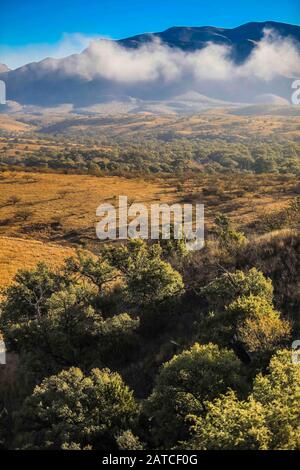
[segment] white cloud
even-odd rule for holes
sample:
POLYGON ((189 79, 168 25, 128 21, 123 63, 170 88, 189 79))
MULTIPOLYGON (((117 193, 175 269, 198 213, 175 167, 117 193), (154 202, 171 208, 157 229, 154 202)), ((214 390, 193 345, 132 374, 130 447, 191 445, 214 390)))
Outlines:
POLYGON ((300 56, 296 46, 290 39, 283 39, 271 30, 265 30, 265 34, 263 40, 260 41, 245 64, 237 70, 238 75, 243 76, 252 76, 267 81, 271 80, 277 76, 292 77, 297 77, 300 73, 300 56))
POLYGON ((89 80, 98 77, 126 83, 153 81, 160 79, 169 82, 188 76, 198 80, 228 80, 240 77, 253 77, 267 81, 277 76, 300 76, 300 57, 296 46, 288 39, 282 39, 270 30, 266 30, 264 36, 245 63, 238 66, 234 64, 230 58, 230 47, 221 45, 209 44, 203 49, 195 52, 185 52, 181 50, 167 47, 158 41, 154 41, 143 45, 137 49, 127 49, 110 40, 97 37, 86 36, 79 33, 65 34, 57 44, 34 44, 17 48, 11 48, 3 45, 0 49, 0 61, 12 68, 35 61, 39 61, 47 57, 66 58, 58 62, 46 61, 42 66, 54 69, 63 69, 67 74, 80 76, 89 80), (86 53, 73 56, 71 55, 81 52, 87 48, 86 53))
MULTIPOLYGON (((78 75, 88 80, 96 78, 102 78, 118 82, 129 83, 152 82, 158 80, 168 82, 187 79, 198 81, 205 80, 227 81, 246 77, 265 81, 269 81, 279 76, 294 77, 300 75, 300 57, 296 46, 288 39, 282 39, 270 31, 266 31, 264 37, 258 44, 246 61, 240 65, 236 65, 230 57, 231 47, 209 43, 204 49, 193 52, 185 52, 178 49, 167 47, 158 41, 154 41, 143 45, 137 49, 131 49, 125 48, 112 41, 103 39, 93 40, 84 54, 69 57, 60 62, 44 63, 45 67, 57 68, 71 75, 78 75)), ((65 43, 61 50, 66 50, 65 43)))
MULTIPOLYGON (((210 43, 201 50, 190 52, 168 47, 157 41, 146 43, 136 49, 125 48, 113 41, 101 38, 92 38, 79 34, 65 35, 60 42, 53 46, 47 45, 32 46, 11 52, 6 56, 0 53, 0 61, 9 65, 41 59, 50 56, 61 60, 44 60, 35 70, 36 76, 44 77, 48 73, 54 72, 54 78, 65 75, 79 78, 87 81, 96 79, 105 80, 108 91, 103 93, 114 93, 145 98, 160 99, 164 96, 174 96, 192 89, 211 97, 231 101, 252 101, 256 95, 275 94, 286 96, 289 90, 282 77, 294 78, 300 76, 300 59, 299 48, 289 39, 280 37, 271 31, 265 31, 264 37, 256 46, 243 64, 235 64, 231 56, 231 47, 210 43), (84 53, 72 55, 76 52, 81 52, 84 48, 84 53)), ((97 95, 101 96, 101 85, 97 95)))

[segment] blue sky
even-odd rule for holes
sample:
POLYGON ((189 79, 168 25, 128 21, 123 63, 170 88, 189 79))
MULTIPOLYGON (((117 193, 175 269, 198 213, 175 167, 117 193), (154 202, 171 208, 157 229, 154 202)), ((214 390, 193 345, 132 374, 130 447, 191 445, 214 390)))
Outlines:
POLYGON ((272 20, 299 24, 300 14, 299 0, 274 1, 270 0, 254 0, 246 2, 234 0, 228 1, 222 0, 107 0, 24 0, 1 0, 0 61, 14 67, 32 60, 40 60, 44 56, 51 55, 59 57, 74 52, 78 52, 85 47, 92 36, 107 36, 113 38, 120 38, 148 31, 159 31, 175 25, 199 26, 206 25, 233 27, 249 21, 257 21, 272 20))

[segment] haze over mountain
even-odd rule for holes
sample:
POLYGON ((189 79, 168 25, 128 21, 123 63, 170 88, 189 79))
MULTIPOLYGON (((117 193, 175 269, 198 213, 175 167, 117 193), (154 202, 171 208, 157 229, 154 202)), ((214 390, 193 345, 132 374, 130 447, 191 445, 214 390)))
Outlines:
POLYGON ((300 26, 268 21, 263 23, 250 23, 231 29, 211 27, 174 27, 159 33, 148 33, 116 41, 108 40, 94 40, 83 52, 60 59, 47 58, 37 63, 31 63, 14 70, 7 70, 0 64, 0 78, 6 82, 7 98, 23 105, 46 106, 58 106, 67 103, 85 112, 101 110, 107 112, 112 108, 127 112, 139 111, 167 112, 171 109, 175 112, 195 112, 203 108, 242 103, 256 103, 287 104, 290 100, 292 78, 300 76, 300 26))
POLYGON ((10 70, 5 64, 0 63, 0 73, 7 72, 10 70))

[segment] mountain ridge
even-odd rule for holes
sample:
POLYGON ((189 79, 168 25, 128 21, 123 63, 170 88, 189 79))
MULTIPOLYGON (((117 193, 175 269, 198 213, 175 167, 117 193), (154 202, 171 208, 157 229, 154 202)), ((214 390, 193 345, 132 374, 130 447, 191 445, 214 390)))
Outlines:
MULTIPOLYGON (((102 103, 106 96, 112 96, 115 101, 121 96, 133 97, 139 100, 169 100, 175 97, 194 91, 206 96, 208 100, 219 100, 231 102, 255 102, 256 96, 273 95, 287 100, 290 95, 290 83, 285 79, 275 81, 276 91, 263 80, 259 85, 257 91, 251 90, 252 95, 243 97, 243 83, 232 83, 213 87, 210 80, 203 80, 198 87, 183 77, 182 82, 178 84, 169 83, 158 76, 154 81, 136 83, 116 78, 112 79, 104 75, 95 74, 90 77, 84 77, 85 71, 91 69, 95 66, 105 72, 106 64, 98 63, 100 59, 93 55, 93 44, 79 53, 59 59, 46 58, 41 61, 29 63, 14 70, 0 69, 0 79, 6 81, 7 99, 24 105, 49 106, 55 106, 67 103, 79 107, 93 106, 98 103, 102 103), (78 66, 82 64, 83 76, 77 75, 78 66)), ((118 40, 107 40, 103 42, 110 47, 122 46, 126 52, 157 40, 169 50, 191 53, 201 50, 210 44, 222 46, 228 46, 228 60, 239 66, 248 58, 259 42, 264 36, 266 29, 271 29, 284 39, 289 39, 296 45, 296 49, 300 52, 300 26, 270 21, 263 22, 252 22, 233 28, 223 28, 211 26, 187 27, 174 26, 160 32, 142 34, 118 40)), ((113 63, 113 69, 119 68, 113 63)), ((122 62, 119 70, 122 72, 122 62)))
POLYGON ((235 58, 240 61, 245 59, 255 45, 249 41, 258 41, 262 39, 263 35, 263 31, 267 28, 274 29, 285 37, 291 36, 300 42, 300 26, 284 23, 272 21, 267 21, 263 22, 249 22, 233 28, 226 28, 211 26, 190 27, 182 26, 173 26, 161 32, 144 33, 116 41, 121 45, 134 48, 146 43, 154 38, 157 38, 170 47, 176 47, 190 51, 196 50, 204 46, 207 42, 212 41, 215 43, 235 46, 236 42, 248 44, 248 48, 243 49, 241 46, 236 51, 237 54, 235 58))

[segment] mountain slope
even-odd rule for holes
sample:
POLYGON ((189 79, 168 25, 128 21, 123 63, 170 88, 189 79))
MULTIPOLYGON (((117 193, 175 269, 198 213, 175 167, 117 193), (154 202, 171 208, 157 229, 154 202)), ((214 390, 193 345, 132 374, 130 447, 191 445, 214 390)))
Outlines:
POLYGON ((4 64, 0 63, 0 73, 8 72, 10 69, 4 64))
POLYGON ((174 47, 188 51, 193 51, 201 49, 209 42, 220 44, 227 46, 232 46, 235 53, 235 59, 239 61, 245 59, 255 46, 255 43, 261 40, 264 34, 264 30, 268 29, 277 31, 279 35, 285 38, 289 37, 296 41, 300 42, 300 26, 270 21, 264 22, 251 22, 232 29, 219 28, 210 26, 198 27, 172 27, 162 32, 142 34, 117 41, 125 47, 136 48, 155 39, 159 40, 170 47, 174 47))
POLYGON ((281 77, 277 58, 275 62, 276 75, 269 80, 259 78, 263 64, 257 63, 254 77, 233 78, 230 71, 233 67, 237 69, 249 56, 263 37, 266 30, 272 30, 283 39, 289 39, 295 46, 289 63, 299 63, 299 56, 295 57, 295 51, 300 50, 300 27, 282 23, 270 22, 250 23, 231 29, 211 27, 174 27, 158 33, 148 33, 116 41, 99 41, 92 44, 81 53, 61 59, 48 58, 36 63, 31 63, 12 71, 0 66, 0 78, 6 82, 7 99, 26 105, 53 106, 69 103, 77 107, 86 107, 101 103, 108 104, 107 97, 111 97, 111 102, 125 102, 132 98, 144 101, 168 101, 192 91, 205 95, 202 101, 208 105, 211 99, 231 102, 255 102, 256 96, 275 95, 289 100, 291 93, 290 76, 281 77), (207 45, 200 66, 195 57, 192 52, 203 50, 207 45), (139 50, 139 46, 152 44, 154 40, 153 48, 139 50), (229 46, 228 50, 223 48, 211 49, 211 44, 221 46, 229 46), (155 41, 166 46, 163 50, 155 41), (223 73, 227 74, 225 78, 221 77, 223 73))

